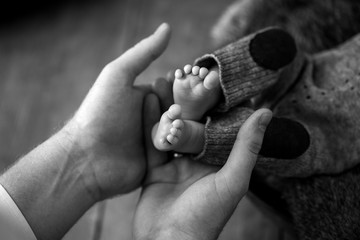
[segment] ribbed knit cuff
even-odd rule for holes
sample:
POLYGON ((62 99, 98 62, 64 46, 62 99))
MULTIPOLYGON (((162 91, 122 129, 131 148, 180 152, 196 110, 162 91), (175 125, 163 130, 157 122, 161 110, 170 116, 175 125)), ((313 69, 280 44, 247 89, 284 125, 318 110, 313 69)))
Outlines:
MULTIPOLYGON (((208 117, 205 126, 205 142, 204 147, 201 153, 193 157, 193 159, 213 165, 219 165, 221 166, 225 164, 236 140, 239 130, 244 123, 254 111, 249 108, 239 107, 235 107, 226 113, 216 114, 208 117)), ((316 154, 314 144, 310 144, 310 147, 299 157, 291 159, 272 158, 259 155, 256 166, 257 169, 283 177, 306 177, 312 175, 315 169, 314 162, 310 159, 316 159, 316 154)), ((275 139, 268 139, 268 141, 277 141, 276 137, 275 139)))
POLYGON ((207 120, 205 126, 205 144, 202 152, 192 158, 200 161, 214 165, 224 165, 231 151, 236 140, 237 135, 239 130, 242 125, 254 111, 248 108, 235 108, 230 111, 226 113, 219 115, 215 115, 211 117, 207 117, 207 120))
POLYGON ((217 65, 219 69, 220 81, 224 97, 224 102, 220 103, 214 111, 223 112, 245 101, 267 89, 277 81, 280 73, 279 69, 283 67, 292 61, 296 53, 296 46, 291 46, 293 39, 287 34, 284 35, 284 31, 274 28, 268 28, 243 38, 220 49, 211 54, 207 54, 195 60, 194 65, 210 68, 217 65), (279 36, 274 44, 274 52, 268 53, 272 46, 273 35, 279 36), (291 45, 284 50, 282 49, 278 50, 279 54, 276 52, 279 47, 280 42, 285 42, 285 45, 291 45), (279 59, 280 63, 270 63, 273 57, 275 62, 275 58, 279 59), (290 56, 283 56, 285 50, 288 51, 290 56), (262 50, 264 55, 262 58, 262 50))

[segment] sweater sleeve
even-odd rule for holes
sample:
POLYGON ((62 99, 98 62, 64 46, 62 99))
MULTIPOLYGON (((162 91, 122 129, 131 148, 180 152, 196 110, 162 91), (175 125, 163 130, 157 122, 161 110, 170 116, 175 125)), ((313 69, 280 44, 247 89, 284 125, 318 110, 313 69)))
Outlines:
MULTIPOLYGON (((291 177, 295 176, 300 177, 310 174, 313 167, 310 160, 314 158, 314 152, 313 145, 308 148, 308 143, 305 147, 295 147, 302 150, 300 154, 296 154, 297 158, 291 155, 297 152, 292 149, 297 143, 305 141, 299 139, 308 139, 308 134, 302 125, 289 119, 273 117, 265 133, 262 147, 260 151, 257 163, 256 168, 283 177, 291 177)), ((241 107, 237 106, 225 113, 209 116, 205 125, 205 145, 201 153, 194 157, 194 160, 198 160, 213 165, 224 165, 226 162, 236 140, 238 132, 243 124, 254 111, 249 108, 241 107)))
MULTIPOLYGON (((286 83, 279 81, 279 74, 284 75, 283 68, 295 59, 296 52, 296 47, 291 37, 283 31, 275 28, 269 28, 243 38, 220 49, 211 54, 205 55, 195 61, 196 65, 203 66, 209 68, 215 66, 219 67, 220 81, 224 97, 224 101, 219 104, 213 113, 207 117, 207 121, 205 127, 205 145, 202 152, 193 158, 212 164, 221 165, 225 163, 236 139, 237 134, 242 124, 254 111, 248 108, 239 107, 244 101, 265 91, 272 87, 276 89, 276 92, 283 94, 295 81, 297 77, 291 77, 292 80, 286 83), (225 112, 218 115, 216 112, 225 112)), ((282 160, 268 157, 260 157, 257 165, 268 170, 277 172, 279 168, 278 166, 282 164, 281 168, 286 168, 281 172, 293 174, 293 168, 297 168, 287 159, 282 160)), ((301 68, 303 59, 297 56, 294 62, 295 68, 290 68, 290 74, 297 74, 301 68)))
POLYGON ((220 83, 223 94, 223 100, 215 109, 216 112, 226 112, 231 108, 257 95, 275 84, 279 78, 280 73, 282 68, 292 62, 296 55, 296 46, 291 36, 282 30, 275 28, 268 28, 250 35, 228 45, 210 54, 207 54, 197 59, 194 64, 203 67, 211 68, 218 67, 220 83))
POLYGON ((201 153, 194 157, 195 160, 200 160, 200 161, 215 165, 224 165, 231 151, 239 130, 241 126, 246 120, 254 111, 248 108, 240 107, 234 107, 229 111, 220 115, 208 116, 205 126, 205 145, 201 153))
MULTIPOLYGON (((359 126, 360 112, 359 94, 360 84, 359 69, 360 61, 358 57, 360 53, 360 34, 337 49, 318 54, 308 59, 307 63, 299 79, 293 87, 274 108, 274 116, 295 120, 303 125, 309 136, 309 145, 305 152, 296 158, 277 158, 260 156, 257 163, 256 167, 270 173, 285 177, 306 177, 316 174, 336 174, 352 168, 360 163, 360 155, 359 140, 360 130, 359 126)), ((251 111, 236 107, 224 114, 208 118, 205 130, 205 138, 206 142, 204 150, 195 158, 212 164, 224 164, 236 139, 236 134, 246 118, 250 115, 251 111)))

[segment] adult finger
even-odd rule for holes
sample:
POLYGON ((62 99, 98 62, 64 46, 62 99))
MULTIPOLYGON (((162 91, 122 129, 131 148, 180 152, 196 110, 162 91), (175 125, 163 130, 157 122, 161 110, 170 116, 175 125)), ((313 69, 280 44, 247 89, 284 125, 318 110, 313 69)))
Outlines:
POLYGON ((148 94, 145 98, 143 113, 143 124, 144 128, 146 153, 148 166, 148 171, 157 166, 163 163, 167 160, 167 154, 163 152, 158 151, 154 146, 152 140, 152 135, 151 133, 154 126, 159 120, 161 115, 159 101, 157 96, 153 94, 148 94))
POLYGON ((175 71, 174 70, 170 70, 170 72, 169 70, 166 76, 166 80, 171 83, 173 83, 175 79, 175 75, 174 77, 175 73, 175 71))
POLYGON ((223 168, 218 172, 220 181, 218 184, 222 184, 226 185, 225 189, 227 189, 234 198, 238 198, 239 201, 247 191, 251 174, 256 162, 262 143, 266 128, 272 117, 271 111, 267 109, 260 109, 253 113, 245 122, 240 129, 235 143, 227 161, 223 168))
POLYGON ((152 85, 152 91, 159 97, 160 101, 161 111, 164 112, 174 103, 173 98, 173 92, 172 90, 173 84, 167 81, 167 80, 163 78, 159 78, 155 80, 152 85))
POLYGON ((107 65, 107 73, 116 78, 121 78, 123 84, 128 85, 132 85, 136 77, 143 71, 157 58, 161 55, 166 48, 168 44, 170 37, 170 26, 166 23, 162 23, 152 35, 144 39, 123 54, 118 58, 112 62, 107 65))

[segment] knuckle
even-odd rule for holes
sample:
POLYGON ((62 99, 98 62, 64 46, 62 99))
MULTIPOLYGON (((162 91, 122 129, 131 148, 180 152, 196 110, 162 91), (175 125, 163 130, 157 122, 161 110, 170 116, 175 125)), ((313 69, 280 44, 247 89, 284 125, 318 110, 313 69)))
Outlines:
POLYGON ((262 146, 262 144, 260 142, 256 141, 252 141, 250 140, 248 144, 248 148, 249 152, 250 152, 255 155, 259 155, 257 154, 259 153, 262 146))
POLYGON ((111 61, 110 63, 106 64, 104 68, 102 69, 101 74, 101 75, 106 76, 112 75, 114 73, 115 69, 114 65, 111 61))
POLYGON ((147 55, 148 57, 149 55, 150 60, 153 61, 156 59, 157 59, 158 55, 154 50, 155 49, 149 48, 146 53, 147 55))
POLYGON ((115 73, 124 71, 128 68, 126 62, 121 58, 123 57, 119 57, 119 58, 105 65, 106 66, 102 69, 105 70, 107 72, 111 73, 115 73))
POLYGON ((115 78, 113 77, 120 79, 125 78, 129 75, 128 70, 121 65, 117 64, 113 62, 110 62, 103 68, 100 74, 100 76, 104 77, 105 78, 115 78))
POLYGON ((111 63, 106 64, 102 71, 105 72, 110 72, 114 71, 114 66, 113 62, 109 62, 111 63))

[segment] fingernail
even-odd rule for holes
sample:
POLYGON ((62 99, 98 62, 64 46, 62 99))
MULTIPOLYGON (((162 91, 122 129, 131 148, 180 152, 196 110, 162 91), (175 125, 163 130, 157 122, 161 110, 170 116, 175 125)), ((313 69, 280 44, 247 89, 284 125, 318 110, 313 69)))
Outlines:
POLYGON ((263 130, 264 131, 265 131, 272 118, 272 112, 265 112, 267 113, 263 113, 260 117, 258 124, 259 124, 259 129, 263 130))

